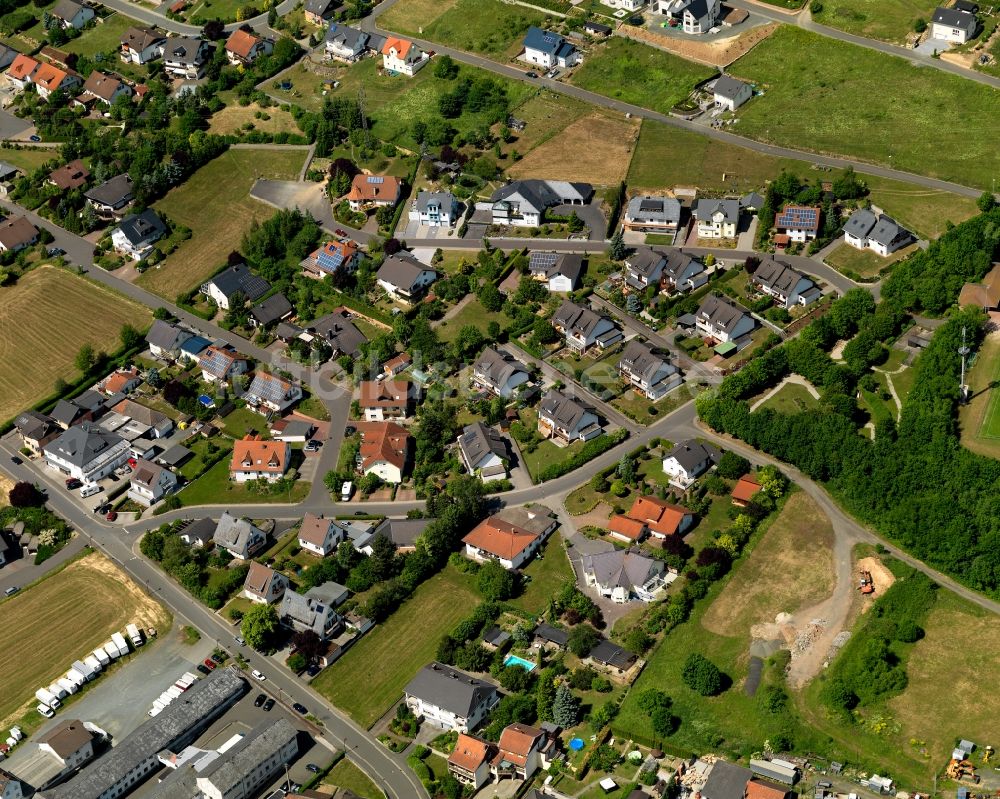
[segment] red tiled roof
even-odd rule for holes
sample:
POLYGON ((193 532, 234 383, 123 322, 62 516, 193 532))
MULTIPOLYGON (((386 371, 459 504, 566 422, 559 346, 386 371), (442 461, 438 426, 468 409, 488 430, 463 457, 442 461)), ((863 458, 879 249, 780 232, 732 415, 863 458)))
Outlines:
POLYGON ((290 451, 289 445, 285 442, 260 440, 252 435, 234 443, 230 472, 261 472, 280 475, 287 470, 290 451))
POLYGON ((458 738, 453 751, 448 759, 448 763, 466 772, 474 773, 488 758, 491 745, 473 736, 461 733, 458 738))
POLYGON ((762 488, 753 474, 747 474, 740 478, 731 493, 732 499, 744 502, 748 501, 762 488))
POLYGON ((370 380, 360 382, 360 408, 405 408, 408 402, 409 383, 404 380, 391 380, 377 381, 370 380))
POLYGON ((638 497, 627 515, 633 518, 644 521, 651 531, 663 535, 672 535, 677 533, 682 521, 690 512, 681 507, 654 497, 638 497))
POLYGON ((40 65, 38 61, 24 54, 18 54, 9 67, 7 73, 8 77, 22 80, 30 76, 40 65))
POLYGON ((396 37, 388 37, 382 49, 382 55, 389 55, 392 49, 396 49, 397 57, 401 59, 405 58, 413 43, 408 40, 396 37))
POLYGON ((253 48, 263 39, 242 29, 238 29, 233 31, 226 43, 225 47, 226 51, 244 59, 249 57, 253 48))
POLYGON ((503 520, 496 516, 492 516, 482 522, 463 538, 463 542, 483 551, 505 560, 512 560, 530 546, 538 536, 534 533, 511 523, 503 520))
POLYGON ((353 179, 351 189, 347 196, 348 200, 358 202, 381 200, 394 200, 399 197, 402 179, 392 176, 381 176, 358 174, 353 179))
POLYGON ((501 734, 498 745, 500 751, 497 757, 511 762, 519 766, 523 766, 536 741, 544 734, 541 730, 519 723, 513 723, 505 728, 501 734))
POLYGON ((632 540, 637 541, 641 538, 645 527, 643 522, 621 514, 617 514, 611 517, 609 525, 609 531, 632 540))
POLYGON ((406 428, 391 422, 361 422, 356 425, 362 435, 362 441, 359 452, 362 459, 362 469, 365 470, 379 461, 385 461, 402 470, 406 462, 410 436, 406 428))
POLYGON ((788 792, 781 788, 751 779, 747 784, 745 794, 745 799, 784 799, 788 792))

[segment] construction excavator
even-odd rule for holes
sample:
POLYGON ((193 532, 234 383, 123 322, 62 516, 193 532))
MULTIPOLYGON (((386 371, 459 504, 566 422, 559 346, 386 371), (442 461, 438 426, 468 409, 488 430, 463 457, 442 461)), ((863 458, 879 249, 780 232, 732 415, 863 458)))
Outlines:
POLYGON ((873 594, 875 590, 871 572, 867 570, 862 570, 858 588, 858 589, 862 594, 867 595, 873 594))

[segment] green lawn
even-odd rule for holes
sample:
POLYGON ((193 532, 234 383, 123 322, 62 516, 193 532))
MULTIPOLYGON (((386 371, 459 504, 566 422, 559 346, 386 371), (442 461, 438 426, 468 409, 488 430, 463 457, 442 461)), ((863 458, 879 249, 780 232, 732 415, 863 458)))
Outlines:
POLYGON ((634 420, 642 424, 651 424, 692 399, 693 394, 687 385, 682 385, 660 400, 652 402, 643 395, 631 390, 627 390, 620 396, 611 401, 612 405, 634 420), (655 413, 650 413, 650 408, 655 409, 655 413))
POLYGON ((843 242, 824 258, 824 262, 836 269, 843 274, 855 280, 862 279, 877 279, 882 270, 890 266, 910 254, 916 249, 916 245, 905 248, 887 257, 882 257, 869 249, 861 250, 843 242))
POLYGON ((58 159, 58 151, 54 149, 41 149, 35 150, 7 148, 1 148, 0 153, 0 161, 7 163, 29 173, 47 162, 58 159))
POLYGON ((245 407, 236 409, 222 419, 222 430, 228 435, 235 439, 241 439, 251 432, 258 434, 265 438, 269 438, 267 418, 245 407))
POLYGON ((929 0, 861 0, 823 0, 821 12, 812 14, 813 21, 865 37, 900 44, 904 43, 907 33, 913 32, 915 22, 922 18, 926 23, 930 20, 937 4, 929 0))
POLYGON ((319 398, 314 396, 307 396, 296 405, 296 410, 302 414, 321 421, 329 421, 330 417, 327 408, 319 398))
POLYGON ((490 321, 497 321, 502 325, 508 320, 501 312, 493 313, 486 311, 476 296, 472 297, 460 311, 449 319, 440 321, 434 325, 437 333, 441 341, 450 342, 455 339, 462 328, 471 324, 485 334, 490 321))
POLYGON ((361 799, 384 799, 385 795, 365 773, 345 757, 324 777, 323 784, 335 786, 352 792, 361 799))
POLYGON ((762 404, 759 408, 769 408, 774 411, 786 414, 796 414, 808 409, 817 408, 819 403, 804 386, 794 383, 787 383, 762 404))
POLYGON ((522 449, 523 460, 533 480, 537 481, 537 475, 546 467, 569 459, 582 448, 583 442, 576 441, 565 447, 560 447, 549 440, 544 440, 531 452, 526 452, 522 449))
POLYGON ((199 436, 183 444, 194 454, 187 461, 180 466, 178 470, 181 475, 188 480, 193 480, 204 471, 206 462, 218 457, 218 450, 211 454, 208 450, 212 447, 225 449, 226 454, 222 459, 228 463, 231 444, 228 440, 217 436, 210 440, 199 436))
POLYGON ((236 21, 239 8, 246 5, 251 5, 257 8, 266 7, 248 0, 194 0, 183 15, 185 19, 193 24, 202 24, 198 20, 204 20, 218 18, 225 22, 236 21))
POLYGON ((188 226, 194 234, 161 264, 144 272, 137 282, 144 288, 170 299, 199 285, 225 262, 229 253, 239 248, 242 237, 254 220, 261 221, 276 213, 273 208, 250 198, 248 193, 257 178, 296 179, 305 159, 305 150, 278 150, 230 149, 198 170, 181 185, 172 190, 154 206, 172 221, 188 226))
POLYGON ((870 189, 868 199, 921 238, 932 239, 939 237, 947 229, 948 223, 957 224, 979 214, 975 199, 940 190, 928 189, 888 179, 865 174, 862 178, 870 189))
MULTIPOLYGON (((66 43, 61 49, 94 59, 97 54, 112 54, 113 59, 105 69, 117 71, 122 64, 117 57, 120 46, 120 37, 129 27, 142 26, 139 22, 121 14, 115 13, 102 22, 89 29, 84 30, 79 37, 66 43)), ((98 63, 98 69, 102 64, 98 63)))
POLYGON ((896 419, 897 411, 894 401, 891 399, 885 400, 877 394, 863 389, 859 389, 859 406, 863 408, 869 415, 871 422, 877 426, 881 423, 890 419, 896 419))
POLYGON ((668 53, 643 44, 619 37, 614 37, 589 54, 570 80, 573 84, 587 90, 663 113, 669 113, 675 104, 685 99, 695 86, 716 74, 715 69, 695 64, 668 53))
POLYGON ((539 614, 544 611, 552 597, 567 580, 573 579, 574 573, 567 556, 560 533, 555 531, 542 549, 523 571, 530 579, 524 592, 510 603, 515 606, 533 614, 539 614))
POLYGON ((1000 156, 993 133, 1000 125, 1000 106, 995 89, 938 70, 918 67, 896 57, 859 47, 785 25, 729 68, 733 75, 756 82, 766 93, 741 110, 736 132, 766 142, 851 157, 985 189, 1000 167, 1000 156), (878 75, 881 84, 894 87, 891 96, 881 96, 878 102, 872 102, 871 75, 878 75))
POLYGON ((302 481, 296 481, 290 491, 272 495, 253 494, 245 485, 230 482, 229 477, 230 458, 226 457, 214 465, 206 472, 183 489, 177 495, 185 507, 207 504, 288 503, 295 503, 303 501, 309 493, 312 484, 302 481))
POLYGON ((448 567, 422 585, 387 621, 377 626, 335 663, 323 671, 311 685, 337 707, 346 712, 357 722, 367 728, 382 716, 402 695, 404 687, 420 669, 434 658, 440 637, 469 614, 480 598, 472 587, 473 578, 448 567))

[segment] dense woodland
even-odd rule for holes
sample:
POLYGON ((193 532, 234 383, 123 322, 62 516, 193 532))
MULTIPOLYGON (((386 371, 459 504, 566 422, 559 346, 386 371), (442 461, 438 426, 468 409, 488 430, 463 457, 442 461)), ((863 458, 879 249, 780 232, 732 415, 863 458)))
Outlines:
POLYGON ((973 348, 983 337, 984 314, 973 309, 957 313, 936 331, 932 343, 915 362, 916 382, 904 404, 898 426, 891 418, 877 425, 874 442, 858 430, 863 420, 853 397, 856 383, 870 366, 885 355, 885 343, 895 335, 904 318, 903 309, 941 308, 954 302, 963 281, 980 279, 998 255, 1000 212, 992 210, 949 231, 927 251, 902 264, 883 293, 885 300, 878 306, 855 290, 834 304, 831 313, 810 325, 799 339, 776 348, 724 381, 718 391, 703 395, 698 402, 699 416, 715 429, 735 435, 751 445, 795 465, 813 479, 824 481, 849 510, 924 561, 990 596, 1000 596, 1000 498, 1000 462, 970 452, 961 447, 957 424, 960 360, 957 355, 964 329, 973 348), (788 416, 765 408, 751 413, 747 400, 791 372, 802 374, 821 390, 820 408, 788 416), (838 339, 851 338, 842 363, 832 362, 827 353, 838 339), (945 295, 936 291, 935 284, 949 287, 945 295))

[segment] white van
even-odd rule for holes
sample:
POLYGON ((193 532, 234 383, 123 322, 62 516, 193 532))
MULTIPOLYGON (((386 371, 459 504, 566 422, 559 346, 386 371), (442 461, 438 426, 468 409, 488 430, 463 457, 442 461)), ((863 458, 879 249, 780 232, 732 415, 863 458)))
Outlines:
POLYGON ((345 481, 342 485, 341 495, 342 497, 342 501, 346 502, 350 500, 353 492, 353 485, 352 481, 345 481))
POLYGON ((101 492, 103 488, 97 484, 91 483, 92 484, 87 484, 81 487, 79 491, 81 498, 87 498, 101 492))

